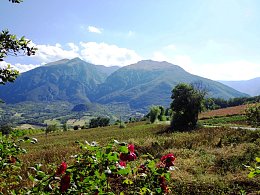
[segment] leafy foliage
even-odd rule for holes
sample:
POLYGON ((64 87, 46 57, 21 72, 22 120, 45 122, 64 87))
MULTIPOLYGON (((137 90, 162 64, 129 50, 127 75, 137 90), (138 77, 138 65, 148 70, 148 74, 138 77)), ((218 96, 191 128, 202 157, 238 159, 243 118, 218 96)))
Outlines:
POLYGON ((247 108, 246 111, 247 120, 250 125, 254 127, 259 127, 260 125, 260 103, 256 104, 247 108))
MULTIPOLYGON (((3 30, 0 35, 0 61, 4 61, 2 60, 9 55, 13 56, 17 56, 19 54, 30 56, 35 54, 36 48, 32 47, 29 46, 30 42, 30 40, 26 40, 24 36, 19 39, 15 36, 17 35, 10 34, 8 30, 3 30)), ((16 70, 11 69, 10 65, 8 65, 8 66, 4 68, 0 68, 0 84, 4 84, 7 82, 12 82, 16 79, 19 74, 20 73, 16 70)), ((21 1, 14 0, 16 1, 11 1, 14 3, 18 3, 21 1)))
POLYGON ((160 116, 161 112, 161 110, 159 106, 152 106, 150 109, 149 116, 151 124, 152 123, 153 123, 159 120, 158 117, 160 116))
POLYGON ((10 134, 13 129, 12 128, 9 124, 4 124, 6 125, 2 125, 0 129, 0 132, 3 134, 1 135, 6 135, 10 134))
POLYGON ((99 117, 91 119, 89 124, 89 128, 102 127, 108 126, 110 121, 110 120, 111 119, 102 117, 99 117))
POLYGON ((250 170, 250 173, 248 175, 249 178, 254 178, 252 177, 259 176, 260 174, 260 165, 259 167, 260 163, 260 158, 258 157, 256 157, 256 163, 254 167, 249 166, 245 166, 250 170))
POLYGON ((45 131, 46 135, 49 133, 54 132, 60 129, 57 127, 57 124, 51 124, 53 125, 49 125, 47 126, 45 131))
POLYGON ((135 161, 137 157, 135 152, 134 145, 130 144, 128 146, 124 143, 121 143, 116 140, 104 147, 98 146, 96 142, 88 143, 80 143, 80 146, 83 152, 75 156, 75 163, 69 167, 65 161, 58 167, 55 173, 46 173, 41 170, 41 166, 37 165, 31 168, 33 171, 30 177, 34 184, 32 189, 27 193, 38 193, 42 192, 56 194, 60 193, 73 194, 79 194, 83 193, 88 194, 137 194, 162 194, 169 193, 170 189, 167 184, 170 179, 170 172, 168 171, 173 170, 175 158, 173 154, 168 154, 164 156, 159 160, 150 155, 145 155, 141 157, 142 164, 137 164, 135 161))
POLYGON ((171 97, 173 100, 171 104, 171 107, 174 113, 173 116, 171 125, 174 130, 190 130, 195 128, 198 120, 198 115, 202 108, 202 101, 204 97, 204 93, 202 93, 198 90, 194 89, 195 88, 191 85, 182 83, 176 86, 172 91, 172 95, 171 97))
POLYGON ((4 194, 11 194, 12 190, 12 187, 19 184, 23 178, 19 175, 20 167, 21 169, 22 164, 18 157, 20 155, 18 154, 26 153, 26 150, 22 148, 19 146, 21 142, 28 141, 26 142, 36 143, 37 139, 33 138, 31 139, 28 137, 24 137, 27 139, 21 139, 17 141, 15 138, 0 135, 0 193, 4 191, 4 194))
POLYGON ((20 3, 24 1, 22 0, 9 0, 10 2, 15 3, 20 3))

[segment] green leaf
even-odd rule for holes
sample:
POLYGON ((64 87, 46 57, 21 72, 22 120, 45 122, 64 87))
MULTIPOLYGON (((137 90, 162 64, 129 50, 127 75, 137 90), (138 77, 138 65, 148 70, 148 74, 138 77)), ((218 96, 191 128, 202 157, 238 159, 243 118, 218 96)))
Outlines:
POLYGON ((131 172, 131 168, 126 167, 125 169, 120 169, 117 173, 122 175, 126 175, 130 173, 131 172))
POLYGON ((125 179, 123 182, 124 184, 128 184, 129 185, 133 184, 133 181, 129 179, 125 179))
POLYGON ((119 147, 120 152, 124 153, 128 153, 128 148, 125 146, 120 146, 120 149, 119 147))
POLYGON ((260 163, 258 162, 260 162, 260 158, 258 157, 256 157, 256 162, 260 163))
POLYGON ((254 172, 250 172, 248 175, 249 178, 253 178, 255 175, 255 173, 254 172))

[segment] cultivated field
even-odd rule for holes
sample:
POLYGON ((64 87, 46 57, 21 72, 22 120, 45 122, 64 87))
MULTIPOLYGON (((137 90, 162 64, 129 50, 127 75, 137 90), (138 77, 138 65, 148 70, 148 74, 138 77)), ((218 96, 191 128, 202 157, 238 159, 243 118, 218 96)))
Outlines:
POLYGON ((216 117, 225 116, 240 115, 245 113, 245 111, 248 106, 249 105, 239 105, 241 106, 237 106, 225 108, 214 110, 213 110, 199 114, 199 118, 201 119, 206 118, 216 117))

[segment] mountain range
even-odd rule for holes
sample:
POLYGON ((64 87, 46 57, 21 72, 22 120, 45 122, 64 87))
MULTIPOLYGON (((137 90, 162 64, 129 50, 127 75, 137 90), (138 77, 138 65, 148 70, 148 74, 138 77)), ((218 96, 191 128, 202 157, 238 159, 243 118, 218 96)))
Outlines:
POLYGON ((260 77, 259 77, 252 79, 248 80, 234 81, 218 81, 237 90, 241 92, 246 93, 252 96, 256 96, 260 95, 260 77))
POLYGON ((103 104, 120 103, 126 104, 135 109, 146 108, 152 105, 160 105, 169 106, 171 99, 171 91, 179 82, 192 83, 200 83, 208 92, 208 96, 213 97, 218 97, 226 99, 236 97, 249 96, 219 82, 208 79, 198 76, 190 74, 180 67, 166 62, 160 62, 149 60, 144 60, 137 63, 122 67, 112 66, 114 67, 107 67, 88 63, 78 58, 70 60, 65 59, 50 63, 21 74, 14 83, 8 83, 4 86, 0 86, 0 98, 7 103, 17 103, 27 101, 40 102, 67 101, 74 104, 89 103, 93 102, 103 104))

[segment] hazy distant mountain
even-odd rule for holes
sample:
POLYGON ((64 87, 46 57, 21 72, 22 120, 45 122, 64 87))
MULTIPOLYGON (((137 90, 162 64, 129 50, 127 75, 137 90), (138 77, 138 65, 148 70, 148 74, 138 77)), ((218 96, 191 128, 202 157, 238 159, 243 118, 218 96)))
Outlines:
POLYGON ((103 65, 97 65, 96 67, 99 71, 103 72, 106 76, 108 76, 120 68, 119 66, 112 66, 108 67, 103 65))
POLYGON ((209 96, 225 98, 226 99, 235 97, 246 96, 246 94, 243 94, 233 89, 218 82, 190 74, 180 67, 166 62, 159 62, 148 60, 144 60, 132 65, 126 66, 116 71, 109 76, 104 83, 99 86, 97 95, 96 96, 98 102, 100 103, 123 102, 128 103, 135 108, 145 107, 154 104, 159 104, 168 106, 171 100, 171 90, 180 82, 190 83, 195 82, 201 82, 207 89, 209 93, 209 96))
POLYGON ((218 81, 233 88, 241 92, 246 93, 252 96, 255 96, 260 95, 260 77, 259 77, 252 79, 248 80, 234 81, 218 81))
POLYGON ((76 103, 86 102, 90 102, 89 97, 94 93, 96 88, 98 84, 102 83, 106 78, 108 74, 101 71, 95 65, 85 62, 78 58, 67 60, 67 59, 47 64, 24 73, 19 76, 14 83, 9 83, 4 86, 0 86, 0 96, 5 102, 10 103, 15 103, 25 101, 51 101, 62 100, 71 102, 76 103))
POLYGON ((142 61, 122 68, 114 67, 107 67, 94 65, 77 58, 70 60, 66 59, 51 63, 44 66, 33 69, 20 75, 14 83, 10 83, 0 87, 0 98, 7 103, 14 103, 26 101, 55 101, 59 100, 66 101, 76 104, 95 102, 104 104, 111 103, 121 103, 128 104, 133 108, 146 108, 151 105, 161 104, 159 105, 169 106, 171 93, 174 86, 181 82, 191 83, 194 82, 200 82, 206 87, 209 92, 209 96, 225 98, 241 97, 246 95, 218 82, 190 74, 180 67, 166 62, 159 62, 148 60, 142 61))

